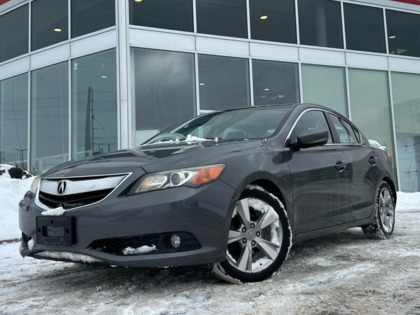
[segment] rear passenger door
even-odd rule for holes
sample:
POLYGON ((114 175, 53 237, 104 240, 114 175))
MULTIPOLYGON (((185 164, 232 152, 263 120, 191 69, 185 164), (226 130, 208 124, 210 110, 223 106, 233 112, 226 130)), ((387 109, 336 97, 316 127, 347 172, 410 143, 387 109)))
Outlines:
MULTIPOLYGON (((350 214, 348 207, 348 198, 349 188, 344 155, 337 146, 327 145, 310 148, 302 148, 298 150, 292 150, 292 157, 288 163, 290 170, 293 193, 295 233, 303 233, 325 228, 345 223, 349 220, 350 214)), ((329 133, 329 143, 332 144, 332 138, 329 126, 322 110, 312 109, 301 114, 289 137, 289 141, 295 141, 299 133, 306 130, 317 130, 322 131, 327 130, 329 133)))
POLYGON ((341 117, 331 113, 327 113, 327 116, 333 129, 332 131, 335 135, 335 140, 344 154, 347 165, 347 169, 349 176, 349 186, 350 190, 349 197, 349 204, 351 211, 350 221, 360 220, 369 217, 372 213, 375 203, 376 184, 380 175, 380 171, 376 165, 376 158, 374 150, 368 145, 359 131, 347 121, 341 117))

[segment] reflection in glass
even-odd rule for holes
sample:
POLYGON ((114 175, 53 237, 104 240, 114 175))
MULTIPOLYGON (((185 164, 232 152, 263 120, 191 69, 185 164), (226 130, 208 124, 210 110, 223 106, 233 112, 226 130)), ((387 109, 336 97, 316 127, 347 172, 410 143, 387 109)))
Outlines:
POLYGON ((31 8, 32 12, 31 17, 32 30, 31 39, 31 51, 35 50, 60 42, 68 39, 68 0, 33 0, 31 8))
POLYGON ((343 48, 342 24, 341 15, 341 7, 340 2, 328 0, 299 0, 299 21, 300 43, 306 45, 311 45, 336 48, 343 48))
POLYGON ((405 55, 409 56, 420 57, 420 15, 397 11, 386 10, 387 27, 388 33, 389 53, 392 54, 405 55))
POLYGON ((200 108, 203 110, 220 110, 238 107, 250 106, 249 75, 249 68, 248 59, 226 57, 205 55, 198 55, 199 75, 200 97, 200 108))
POLYGON ((385 53, 385 36, 383 16, 383 10, 379 8, 344 3, 344 10, 346 34, 346 39, 347 49, 374 52, 385 53))
POLYGON ((213 0, 197 0, 196 6, 197 16, 197 29, 198 33, 202 33, 209 34, 234 37, 247 38, 247 23, 246 0, 231 0, 227 1, 213 0))
POLYGON ((294 103, 299 102, 298 64, 280 62, 257 60, 253 60, 253 75, 254 97, 254 101, 255 105, 279 104, 294 103))
POLYGON ((0 164, 17 165, 26 170, 28 166, 27 162, 28 136, 28 75, 24 74, 0 82, 0 164))
POLYGON ((133 65, 133 86, 132 88, 135 107, 134 140, 134 145, 138 145, 146 140, 161 130, 173 124, 194 116, 196 111, 195 92, 195 78, 194 55, 189 53, 183 53, 144 49, 132 49, 133 65))
POLYGON ((28 52, 28 26, 29 22, 28 9, 28 4, 17 9, 5 14, 0 16, 0 62, 19 56, 28 52))
POLYGON ((112 50, 72 60, 72 124, 73 128, 72 145, 72 159, 80 159, 89 156, 113 151, 117 149, 117 94, 116 71, 116 57, 115 50, 112 50))
POLYGON ((30 154, 31 158, 31 164, 30 169, 33 174, 39 174, 58 164, 69 160, 68 150, 68 64, 66 62, 40 69, 32 72, 31 83, 31 150, 30 154))
POLYGON ((71 36, 72 38, 100 30, 115 25, 115 0, 71 0, 71 36))
POLYGON ((129 0, 130 24, 151 27, 193 32, 193 11, 192 0, 145 0, 141 1, 129 0))
POLYGON ((251 37, 253 39, 272 41, 290 43, 297 43, 296 35, 295 0, 285 0, 281 1, 275 0, 250 0, 251 37))
POLYGON ((369 70, 349 69, 349 89, 351 104, 351 114, 352 120, 360 129, 368 139, 372 139, 377 141, 387 148, 389 154, 394 158, 394 145, 393 141, 390 102, 388 80, 387 72, 369 70))
POLYGON ((311 103, 323 105, 335 110, 345 116, 348 116, 347 111, 347 98, 346 87, 345 72, 344 68, 312 65, 302 65, 302 77, 303 101, 307 103, 311 103))
POLYGON ((398 154, 398 163, 400 179, 400 190, 407 192, 416 192, 420 191, 420 124, 420 96, 419 92, 420 82, 420 75, 416 74, 396 73, 391 73, 395 120, 398 154))

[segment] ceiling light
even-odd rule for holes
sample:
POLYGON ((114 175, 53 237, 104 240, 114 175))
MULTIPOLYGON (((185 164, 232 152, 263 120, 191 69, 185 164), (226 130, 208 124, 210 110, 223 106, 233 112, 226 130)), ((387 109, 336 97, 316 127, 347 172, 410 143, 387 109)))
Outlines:
POLYGON ((60 32, 63 30, 60 28, 54 28, 54 31, 56 32, 60 32))
POLYGON ((392 35, 388 37, 391 39, 395 39, 396 37, 396 35, 392 35))
POLYGON ((270 89, 269 88, 265 88, 264 91, 269 91, 270 89))
POLYGON ((280 98, 284 98, 285 96, 286 95, 281 95, 281 94, 276 97, 280 98))
POLYGON ((107 75, 102 75, 101 78, 106 79, 107 77, 107 75))
POLYGON ((261 21, 262 20, 264 20, 268 19, 268 16, 267 15, 264 15, 260 16, 261 21))
POLYGON ((205 85, 205 83, 201 83, 198 85, 203 86, 205 85))
POLYGON ((142 2, 144 0, 133 0, 136 2, 142 2))

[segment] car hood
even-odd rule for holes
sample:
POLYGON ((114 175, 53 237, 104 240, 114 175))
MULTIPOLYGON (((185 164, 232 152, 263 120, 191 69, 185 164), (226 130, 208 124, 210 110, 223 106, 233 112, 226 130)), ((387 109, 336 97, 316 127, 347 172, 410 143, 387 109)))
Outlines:
POLYGON ((147 172, 152 172, 204 165, 209 165, 219 163, 223 163, 227 156, 243 154, 248 151, 262 146, 261 140, 254 141, 237 141, 221 142, 217 143, 213 142, 202 142, 191 144, 182 143, 178 144, 165 144, 147 145, 96 156, 88 159, 63 163, 41 175, 46 178, 91 176, 109 174, 129 173, 137 171, 141 169, 147 172))

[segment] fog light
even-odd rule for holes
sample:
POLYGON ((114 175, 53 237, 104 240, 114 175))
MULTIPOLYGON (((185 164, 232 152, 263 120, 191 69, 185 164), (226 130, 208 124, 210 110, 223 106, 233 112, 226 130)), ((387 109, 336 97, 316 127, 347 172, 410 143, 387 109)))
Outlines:
POLYGON ((174 234, 173 236, 172 234, 170 241, 173 248, 178 248, 181 244, 181 239, 178 235, 174 234))

